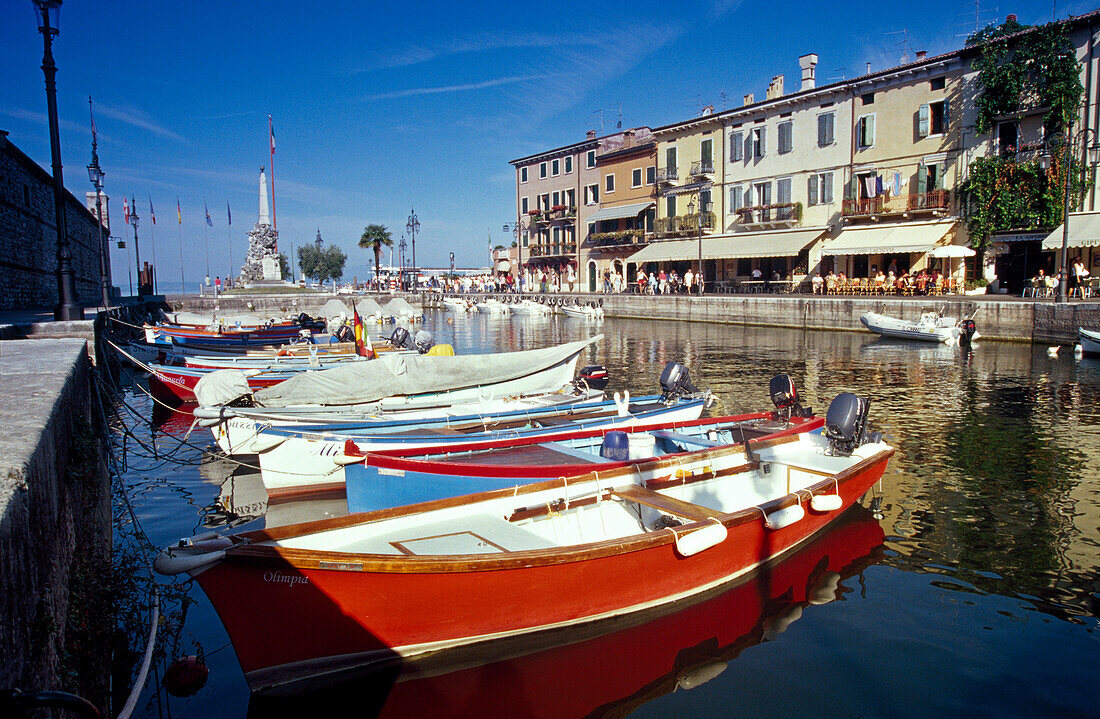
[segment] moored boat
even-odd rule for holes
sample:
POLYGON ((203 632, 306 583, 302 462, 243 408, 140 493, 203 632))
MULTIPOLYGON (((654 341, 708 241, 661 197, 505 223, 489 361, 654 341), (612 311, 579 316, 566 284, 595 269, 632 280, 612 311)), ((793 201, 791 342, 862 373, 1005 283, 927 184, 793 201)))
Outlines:
POLYGON ((961 342, 966 343, 978 337, 972 318, 959 321, 952 317, 945 317, 935 312, 926 311, 921 314, 918 320, 912 321, 872 312, 861 315, 861 323, 868 329, 882 336, 930 342, 961 342))
POLYGON ((691 598, 731 582, 815 536, 867 493, 881 478, 893 449, 866 430, 867 403, 845 392, 829 406, 825 431, 761 440, 709 450, 685 463, 674 458, 644 462, 619 469, 368 513, 225 536, 207 535, 179 542, 160 553, 154 567, 163 574, 189 573, 196 578, 223 620, 249 684, 257 690, 370 662, 422 656, 442 649, 537 633, 630 615, 691 598))
POLYGON ((1091 356, 1100 357, 1100 330, 1090 330, 1083 328, 1079 328, 1079 340, 1084 356, 1091 356))

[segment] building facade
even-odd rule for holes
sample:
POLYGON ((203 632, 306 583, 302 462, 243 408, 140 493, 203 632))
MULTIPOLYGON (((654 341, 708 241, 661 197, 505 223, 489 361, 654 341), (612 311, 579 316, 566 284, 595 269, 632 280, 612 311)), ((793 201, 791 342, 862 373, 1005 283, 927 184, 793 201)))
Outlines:
MULTIPOLYGON (((57 272, 59 266, 52 176, 15 146, 4 131, 0 131, 0 310, 51 309, 59 304, 57 272)), ((101 259, 104 251, 96 218, 81 201, 66 190, 64 194, 67 229, 78 301, 85 306, 97 306, 102 296, 101 259)))

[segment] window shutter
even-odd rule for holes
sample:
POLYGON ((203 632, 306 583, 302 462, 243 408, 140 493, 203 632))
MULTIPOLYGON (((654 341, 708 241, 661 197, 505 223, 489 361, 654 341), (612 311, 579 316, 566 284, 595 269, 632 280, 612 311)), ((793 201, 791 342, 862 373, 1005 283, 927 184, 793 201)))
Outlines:
POLYGON ((946 163, 941 163, 937 165, 936 180, 934 190, 943 190, 946 171, 946 163))
POLYGON ((858 182, 853 176, 845 185, 845 200, 851 201, 856 199, 857 187, 858 182))
POLYGON ((922 138, 929 136, 930 114, 930 108, 928 104, 923 104, 919 107, 918 116, 918 136, 922 138))
POLYGON ((730 134, 730 162, 737 162, 742 160, 744 147, 743 138, 743 133, 739 132, 730 134))
POLYGON ((701 163, 705 166, 711 166, 712 162, 712 140, 708 139, 701 142, 700 153, 701 163))
POLYGON ((924 165, 918 166, 917 179, 917 194, 922 195, 926 194, 928 190, 927 185, 927 171, 924 165))
POLYGON ((766 155, 766 128, 760 128, 760 156, 762 157, 766 155))
POLYGON ((808 179, 807 193, 808 197, 808 205, 812 206, 818 204, 818 175, 811 175, 808 179))
POLYGON ((867 147, 870 147, 874 145, 875 137, 875 116, 870 114, 867 118, 866 128, 867 130, 867 147))
POLYGON ((785 177, 784 179, 778 180, 776 184, 777 192, 776 203, 783 204, 791 202, 791 180, 785 177))
POLYGON ((751 185, 746 188, 744 195, 744 202, 743 207, 749 207, 753 206, 752 186, 751 185))
POLYGON ((943 131, 946 135, 949 125, 949 101, 946 97, 943 101, 943 116, 942 120, 943 126, 943 131))
POLYGON ((826 145, 830 145, 834 143, 834 126, 835 116, 832 112, 826 115, 826 145))
POLYGON ((818 129, 818 137, 817 142, 820 148, 827 145, 826 136, 826 120, 829 115, 818 115, 817 131, 818 129))
POLYGON ((833 200, 832 184, 833 176, 831 172, 822 175, 822 182, 820 202, 823 204, 831 203, 833 200))

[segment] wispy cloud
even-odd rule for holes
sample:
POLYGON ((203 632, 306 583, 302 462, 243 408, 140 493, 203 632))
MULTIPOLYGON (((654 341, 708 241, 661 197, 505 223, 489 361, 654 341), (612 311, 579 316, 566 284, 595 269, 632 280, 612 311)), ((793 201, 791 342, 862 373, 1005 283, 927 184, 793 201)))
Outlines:
POLYGON ((364 99, 370 100, 389 99, 419 95, 440 94, 476 90, 528 81, 546 79, 553 75, 527 75, 523 76, 503 77, 477 82, 445 86, 416 88, 411 88, 368 96, 364 99))
POLYGON ((182 142, 186 142, 181 135, 157 123, 146 113, 135 108, 120 108, 98 103, 96 107, 96 113, 148 131, 160 136, 182 142))
MULTIPOLYGON (((18 108, 0 109, 0 115, 6 116, 27 121, 44 126, 48 126, 48 116, 44 113, 37 112, 18 108)), ((59 120, 59 127, 65 130, 90 133, 90 126, 67 120, 63 118, 59 120)))
POLYGON ((381 69, 390 69, 415 65, 446 57, 464 54, 486 52, 505 49, 538 48, 557 48, 587 46, 598 47, 604 40, 604 36, 596 34, 579 34, 569 35, 530 33, 525 35, 509 34, 501 36, 485 34, 442 42, 429 46, 411 46, 389 52, 384 56, 374 58, 351 70, 352 74, 381 69))

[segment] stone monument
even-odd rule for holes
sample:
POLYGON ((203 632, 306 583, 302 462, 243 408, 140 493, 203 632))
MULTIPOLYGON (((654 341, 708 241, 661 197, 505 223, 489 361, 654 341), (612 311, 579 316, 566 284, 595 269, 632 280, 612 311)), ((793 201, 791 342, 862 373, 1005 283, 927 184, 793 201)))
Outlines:
POLYGON ((248 233, 249 245, 240 274, 240 282, 253 284, 264 283, 282 283, 283 279, 279 262, 277 245, 278 233, 272 226, 270 221, 267 185, 265 167, 260 169, 259 188, 259 217, 257 223, 248 233))

